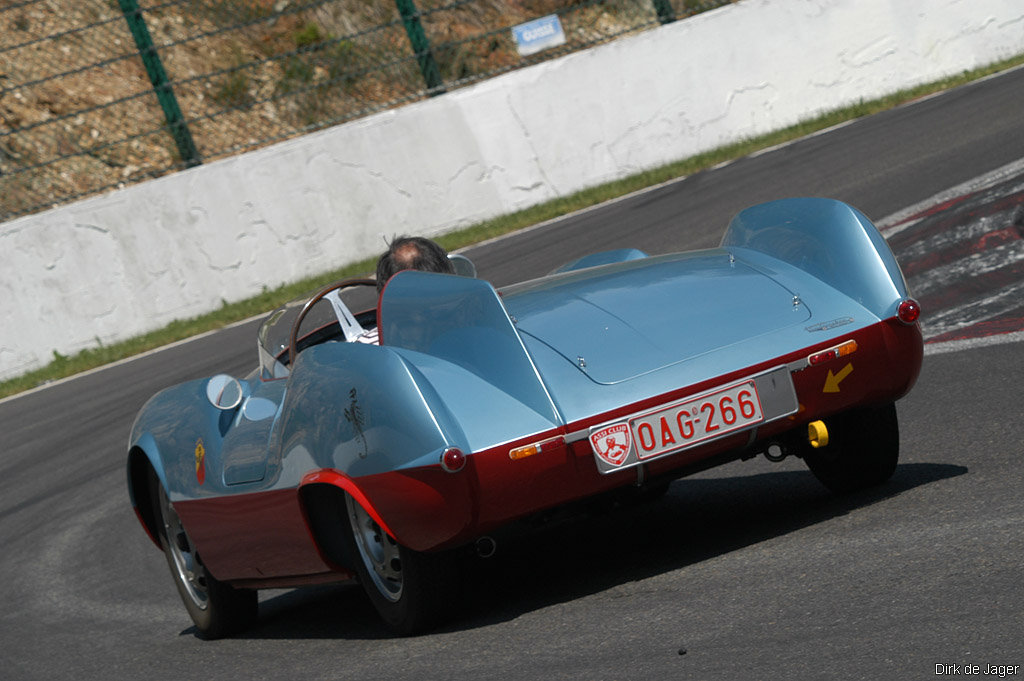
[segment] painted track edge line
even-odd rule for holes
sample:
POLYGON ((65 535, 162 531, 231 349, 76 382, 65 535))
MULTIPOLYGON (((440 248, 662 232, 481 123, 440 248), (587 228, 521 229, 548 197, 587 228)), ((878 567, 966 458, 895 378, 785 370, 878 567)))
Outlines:
POLYGON ((58 379, 46 382, 19 393, 0 398, 0 405, 13 400, 80 378, 141 359, 212 335, 266 317, 267 313, 258 315, 192 336, 134 355, 78 373, 58 379))
POLYGON ((1019 159, 983 175, 942 191, 926 199, 887 216, 875 224, 886 239, 916 224, 917 220, 908 221, 914 216, 925 212, 933 207, 946 202, 990 187, 1004 180, 1024 172, 1024 159, 1019 159))
POLYGON ((1024 330, 986 336, 933 343, 926 343, 924 347, 924 355, 928 356, 973 349, 1020 342, 1024 342, 1024 330))

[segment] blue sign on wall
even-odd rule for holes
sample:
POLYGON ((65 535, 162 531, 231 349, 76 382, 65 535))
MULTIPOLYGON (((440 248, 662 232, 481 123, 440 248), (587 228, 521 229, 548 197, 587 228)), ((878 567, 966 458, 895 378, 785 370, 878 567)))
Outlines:
POLYGON ((553 14, 516 26, 512 28, 518 51, 521 56, 527 56, 549 48, 564 44, 566 40, 558 15, 553 14))

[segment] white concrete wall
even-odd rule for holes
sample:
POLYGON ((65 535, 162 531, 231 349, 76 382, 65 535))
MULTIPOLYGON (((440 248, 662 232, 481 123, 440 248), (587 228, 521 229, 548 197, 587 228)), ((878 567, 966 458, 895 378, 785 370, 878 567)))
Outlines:
POLYGON ((1020 0, 745 0, 735 4, 601 47, 499 77, 465 89, 233 158, 0 225, 0 379, 13 376, 85 347, 121 340, 298 278, 378 254, 387 237, 400 233, 436 234, 790 124, 814 114, 932 80, 1024 52, 1024 2, 1020 0))

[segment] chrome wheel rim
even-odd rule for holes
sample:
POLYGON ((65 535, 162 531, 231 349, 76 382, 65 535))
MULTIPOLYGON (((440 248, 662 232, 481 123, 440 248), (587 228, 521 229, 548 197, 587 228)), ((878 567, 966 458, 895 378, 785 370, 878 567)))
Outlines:
POLYGON ((165 491, 161 486, 159 493, 167 550, 173 562, 175 577, 184 588, 184 592, 196 607, 201 610, 207 610, 209 602, 209 596, 204 571, 196 553, 195 548, 183 527, 179 517, 170 502, 165 491))
POLYGON ((390 602, 396 602, 401 598, 403 591, 403 577, 399 545, 385 532, 380 527, 364 509, 349 496, 346 500, 350 523, 358 552, 377 591, 390 602))

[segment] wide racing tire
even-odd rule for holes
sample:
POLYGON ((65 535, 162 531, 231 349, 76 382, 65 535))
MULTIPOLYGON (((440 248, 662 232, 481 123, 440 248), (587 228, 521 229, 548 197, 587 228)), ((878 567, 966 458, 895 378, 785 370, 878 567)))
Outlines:
POLYGON ((804 461, 819 481, 832 491, 839 493, 849 493, 881 484, 892 476, 897 466, 899 455, 899 430, 895 404, 889 404, 881 407, 857 409, 825 420, 829 435, 829 445, 814 450, 809 445, 803 453, 804 461))

